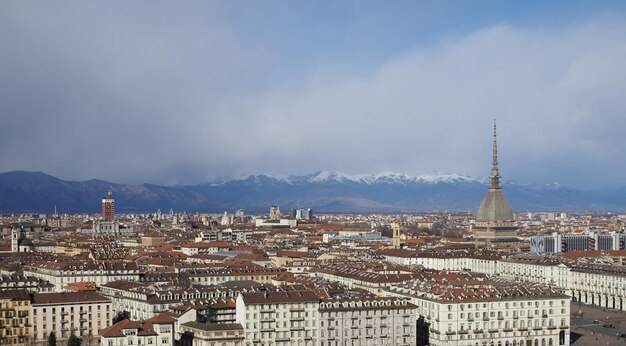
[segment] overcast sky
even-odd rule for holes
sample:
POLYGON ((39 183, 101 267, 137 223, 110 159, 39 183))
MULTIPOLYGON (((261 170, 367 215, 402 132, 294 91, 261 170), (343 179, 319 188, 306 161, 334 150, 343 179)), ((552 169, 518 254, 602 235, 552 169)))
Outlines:
POLYGON ((559 182, 564 185, 585 188, 626 184, 626 2, 574 1, 555 2, 455 1, 223 1, 219 2, 111 1, 6 1, 0 3, 0 171, 23 170, 42 171, 62 178, 78 180, 96 178, 125 183, 184 184, 202 182, 220 176, 237 176, 245 173, 303 174, 325 169, 357 174, 391 171, 410 174, 441 172, 485 177, 489 174, 492 120, 498 118, 501 173, 505 179, 526 183, 559 182))

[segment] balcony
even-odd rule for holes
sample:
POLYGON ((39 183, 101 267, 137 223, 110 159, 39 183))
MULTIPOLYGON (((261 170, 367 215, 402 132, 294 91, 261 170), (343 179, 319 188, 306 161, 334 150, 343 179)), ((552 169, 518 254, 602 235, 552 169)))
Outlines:
POLYGON ((558 329, 567 329, 570 327, 566 325, 562 325, 558 327, 560 328, 558 329))
POLYGON ((505 328, 504 327, 503 332, 511 332, 514 330, 510 328, 505 328))
POLYGON ((69 314, 67 311, 62 311, 61 314, 61 316, 65 316, 69 314))
POLYGON ((528 328, 524 327, 520 327, 522 328, 518 328, 518 331, 528 331, 528 328))
POLYGON ((302 317, 293 317, 289 320, 294 321, 304 321, 304 318, 302 317))
POLYGON ((448 335, 454 335, 457 333, 454 331, 446 331, 445 334, 448 335))
POLYGON ((489 321, 489 318, 487 317, 483 317, 482 320, 485 321, 489 321))
POLYGON ((500 320, 504 320, 504 317, 502 316, 498 316, 497 319, 500 320))
POLYGON ((430 334, 431 333, 440 334, 440 331, 438 330, 433 329, 429 329, 430 334))
POLYGON ((491 333, 496 333, 500 330, 496 329, 489 329, 488 332, 491 333))
POLYGON ((459 329, 458 334, 468 334, 468 330, 460 330, 459 329))
POLYGON ((532 329, 536 331, 542 330, 544 328, 540 327, 533 327, 532 329))
POLYGON ((474 328, 473 333, 478 334, 483 333, 483 329, 475 329, 474 328))

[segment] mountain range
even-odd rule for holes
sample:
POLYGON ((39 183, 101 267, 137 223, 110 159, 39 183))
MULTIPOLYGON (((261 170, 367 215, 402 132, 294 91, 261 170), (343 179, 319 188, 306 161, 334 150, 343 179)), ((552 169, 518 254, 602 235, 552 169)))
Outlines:
MULTIPOLYGON (((165 186, 150 184, 131 185, 113 183, 95 179, 83 181, 67 181, 39 172, 14 171, 0 174, 0 213, 51 213, 56 206, 60 213, 100 212, 100 199, 111 189, 116 200, 116 211, 125 213, 162 211, 213 212, 233 211, 240 208, 252 212, 267 211, 271 205, 279 205, 284 210, 295 207, 311 208, 318 212, 384 212, 459 211, 475 212, 487 190, 486 180, 455 174, 410 175, 388 172, 372 175, 350 175, 332 171, 322 171, 307 175, 291 176, 251 175, 233 179, 220 178, 210 182, 195 185, 165 186)), ((558 184, 520 184, 505 182, 503 190, 515 211, 626 211, 626 188, 594 190, 587 191, 563 187, 558 184)))

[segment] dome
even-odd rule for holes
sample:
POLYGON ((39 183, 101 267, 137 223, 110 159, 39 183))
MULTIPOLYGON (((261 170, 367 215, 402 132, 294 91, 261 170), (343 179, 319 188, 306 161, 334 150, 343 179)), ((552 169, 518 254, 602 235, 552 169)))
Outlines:
POLYGON ((490 189, 480 205, 477 215, 476 221, 481 222, 510 221, 514 221, 514 215, 511 207, 501 189, 490 189))
POLYGON ((33 247, 34 245, 34 244, 30 239, 26 238, 24 238, 19 242, 19 246, 24 246, 33 247))

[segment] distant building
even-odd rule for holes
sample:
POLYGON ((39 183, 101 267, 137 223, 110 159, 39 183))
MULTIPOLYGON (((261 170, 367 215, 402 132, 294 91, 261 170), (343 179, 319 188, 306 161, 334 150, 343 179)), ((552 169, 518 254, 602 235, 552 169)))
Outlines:
POLYGON ((569 251, 607 250, 625 250, 626 234, 613 232, 605 233, 593 232, 582 234, 563 234, 554 232, 550 235, 539 235, 531 237, 530 245, 532 253, 561 253, 569 251))
POLYGON ((96 220, 93 222, 92 233, 100 233, 116 235, 120 235, 121 231, 119 222, 115 218, 115 202, 111 191, 109 190, 107 197, 102 199, 102 216, 101 220, 96 220))
POLYGON ((400 223, 396 222, 393 222, 392 224, 393 238, 393 243, 392 243, 394 248, 398 249, 401 247, 400 228, 400 223))
POLYGON ((311 208, 296 208, 292 210, 292 217, 298 220, 311 220, 313 217, 313 213, 311 208))
POLYGON ((109 190, 107 196, 107 197, 102 199, 102 220, 106 222, 107 221, 113 221, 115 217, 115 202, 111 190, 109 190))
POLYGON ((269 219, 272 220, 276 220, 280 219, 282 215, 280 211, 280 208, 276 205, 274 205, 270 207, 269 215, 269 219))
POLYGON ((504 242, 517 240, 517 228, 512 209, 502 191, 501 178, 498 168, 496 126, 494 121, 492 164, 489 189, 487 194, 483 200, 478 211, 475 224, 473 228, 475 238, 479 242, 504 242))
POLYGON ((11 237, 11 252, 32 252, 34 249, 34 245, 31 240, 27 238, 24 226, 20 223, 12 226, 11 237))

